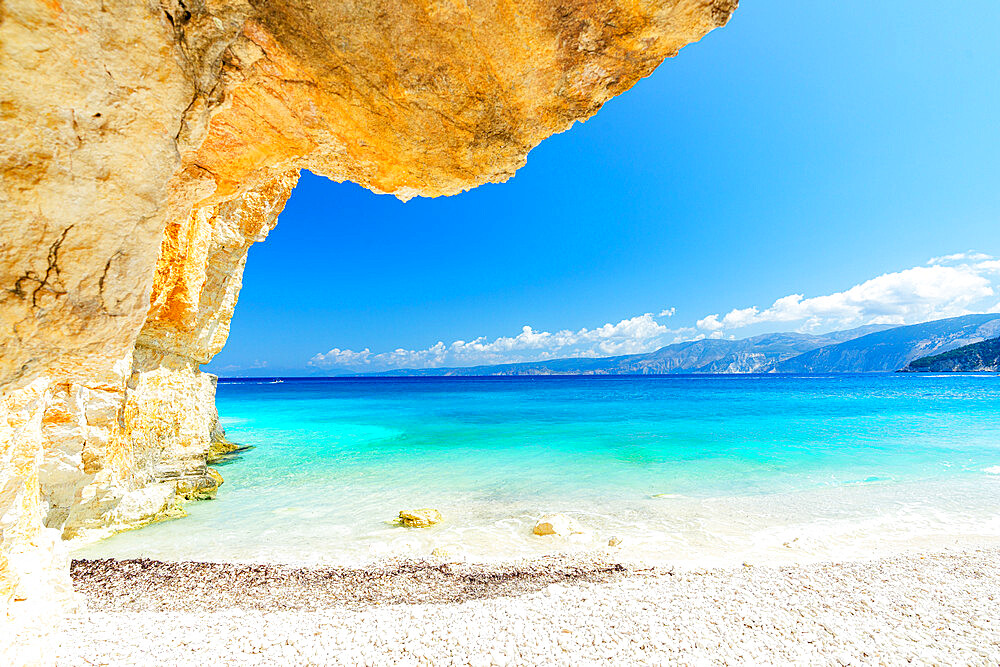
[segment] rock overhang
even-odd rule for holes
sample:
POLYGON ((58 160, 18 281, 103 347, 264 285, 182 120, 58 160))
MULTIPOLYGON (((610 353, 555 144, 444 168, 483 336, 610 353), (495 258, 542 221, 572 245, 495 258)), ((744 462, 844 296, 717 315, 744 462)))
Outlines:
POLYGON ((736 0, 384 0, 345 2, 279 3, 260 0, 164 0, 136 4, 118 0, 7 0, 0 8, 0 522, 0 605, 22 637, 44 638, 51 630, 50 615, 69 602, 68 583, 52 533, 151 518, 120 516, 151 487, 170 505, 168 484, 195 486, 213 477, 205 466, 210 449, 223 439, 214 408, 214 382, 197 369, 223 347, 238 294, 247 249, 271 230, 301 169, 402 198, 449 195, 512 176, 538 142, 589 117, 684 46, 726 22, 736 7, 736 0), (38 572, 17 563, 46 563, 38 572))

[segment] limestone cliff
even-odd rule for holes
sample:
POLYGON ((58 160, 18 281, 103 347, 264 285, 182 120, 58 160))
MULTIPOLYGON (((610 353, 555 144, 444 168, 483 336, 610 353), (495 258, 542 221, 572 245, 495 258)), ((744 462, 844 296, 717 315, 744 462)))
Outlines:
MULTIPOLYGON (((0 0, 0 568, 0 615, 19 640, 48 632, 52 610, 71 602, 63 559, 53 537, 135 524, 172 510, 179 495, 210 495, 219 481, 205 465, 216 428, 213 379, 198 369, 224 345, 248 249, 272 228, 301 168, 399 197, 447 195, 510 177, 542 139, 590 116, 685 45, 728 20, 736 0, 374 0, 367 2, 272 3, 261 0, 0 0)), ((19 662, 45 659, 26 645, 0 640, 19 662)))

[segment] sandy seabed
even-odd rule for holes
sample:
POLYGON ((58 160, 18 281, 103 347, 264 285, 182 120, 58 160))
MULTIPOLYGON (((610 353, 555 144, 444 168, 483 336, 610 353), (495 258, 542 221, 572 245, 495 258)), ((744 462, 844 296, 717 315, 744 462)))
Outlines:
POLYGON ((701 570, 627 564, 609 554, 485 564, 391 561, 363 568, 304 568, 291 566, 115 560, 74 561, 72 576, 86 608, 68 618, 60 639, 59 665, 332 665, 367 665, 796 664, 845 665, 862 664, 999 665, 1000 657, 1000 549, 971 549, 895 556, 876 560, 773 567, 762 565, 701 570))

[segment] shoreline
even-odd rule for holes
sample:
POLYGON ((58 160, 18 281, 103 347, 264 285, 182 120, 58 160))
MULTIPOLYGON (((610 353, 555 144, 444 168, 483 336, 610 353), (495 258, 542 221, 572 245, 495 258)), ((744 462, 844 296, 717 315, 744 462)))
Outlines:
POLYGON ((86 609, 68 618, 60 637, 58 664, 195 664, 215 660, 254 664, 541 664, 587 664, 617 660, 694 664, 820 662, 826 664, 890 663, 997 664, 1000 660, 1000 548, 970 548, 938 552, 916 552, 884 558, 802 565, 699 569, 656 567, 644 568, 607 558, 558 556, 497 564, 391 561, 362 568, 102 560, 73 562, 74 583, 86 601, 86 609))

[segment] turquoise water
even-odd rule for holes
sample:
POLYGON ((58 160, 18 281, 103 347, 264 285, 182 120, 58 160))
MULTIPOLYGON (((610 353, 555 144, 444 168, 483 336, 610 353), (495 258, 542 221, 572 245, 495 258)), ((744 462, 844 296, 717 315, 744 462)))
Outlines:
POLYGON ((790 561, 872 555, 904 548, 945 546, 1000 539, 1000 376, 885 375, 452 378, 391 378, 220 382, 217 404, 230 440, 254 447, 220 470, 226 481, 217 500, 188 505, 189 517, 122 534, 80 549, 77 554, 220 560, 353 563, 391 555, 426 556, 435 548, 477 560, 605 548, 611 535, 622 539, 621 553, 643 559, 711 564, 765 559, 790 561), (587 530, 574 538, 536 537, 530 530, 540 515, 553 512, 569 513, 587 530), (445 515, 445 523, 425 531, 395 527, 388 523, 401 508, 435 507, 445 515))

